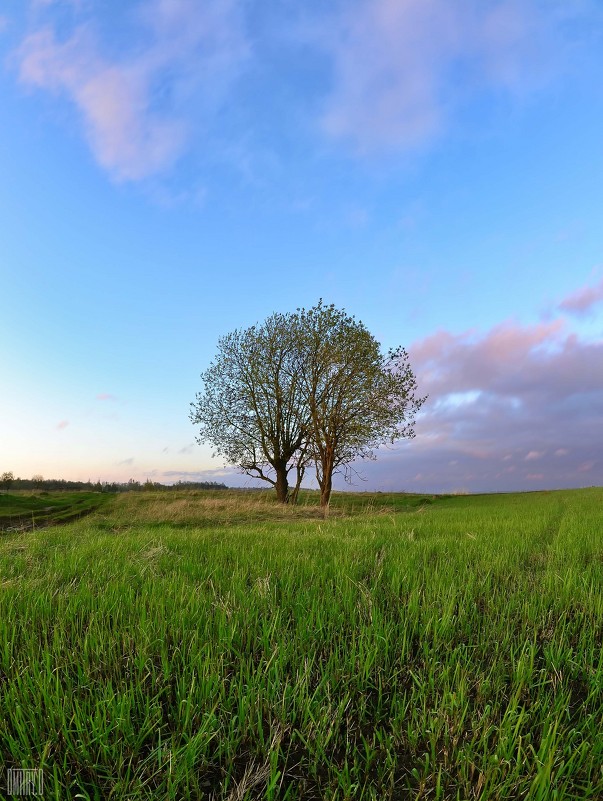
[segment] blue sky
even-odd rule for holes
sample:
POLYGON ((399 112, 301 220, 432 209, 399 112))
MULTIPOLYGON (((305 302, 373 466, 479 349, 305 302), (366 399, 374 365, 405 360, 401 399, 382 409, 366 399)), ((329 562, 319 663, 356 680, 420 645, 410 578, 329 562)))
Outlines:
POLYGON ((321 297, 359 317, 384 345, 406 345, 422 391, 429 393, 414 439, 360 468, 365 478, 356 488, 433 491, 532 489, 603 484, 603 382, 603 8, 597 1, 357 0, 338 2, 148 0, 126 4, 88 0, 7 0, 0 8, 0 167, 0 323, 5 385, 0 401, 0 471, 78 479, 170 481, 203 478, 245 483, 197 444, 187 413, 221 335, 279 312, 312 305, 321 297))

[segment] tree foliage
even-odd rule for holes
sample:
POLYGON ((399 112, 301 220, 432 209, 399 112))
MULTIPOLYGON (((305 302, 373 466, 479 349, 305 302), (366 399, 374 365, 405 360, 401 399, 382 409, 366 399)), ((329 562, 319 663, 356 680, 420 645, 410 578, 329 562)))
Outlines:
POLYGON ((385 443, 393 444, 397 439, 414 437, 414 418, 425 399, 416 397, 417 384, 405 350, 399 348, 382 355, 379 343, 363 324, 333 305, 325 306, 321 303, 309 310, 299 310, 300 352, 300 373, 304 382, 304 395, 310 414, 308 434, 309 449, 316 468, 316 474, 321 493, 321 506, 327 507, 331 493, 333 473, 343 467, 349 467, 357 458, 374 459, 376 448, 385 443))
POLYGON ((414 436, 414 418, 425 399, 416 396, 417 385, 405 350, 401 348, 382 354, 379 344, 362 323, 332 305, 324 305, 321 301, 311 309, 298 309, 295 313, 271 315, 264 323, 231 333, 219 340, 217 358, 202 375, 204 390, 192 405, 191 420, 200 427, 197 441, 212 443, 215 453, 245 473, 272 483, 281 502, 295 500, 307 465, 313 461, 321 493, 321 506, 327 509, 331 493, 333 474, 341 469, 347 470, 357 458, 374 458, 374 451, 382 444, 414 436), (296 469, 295 489, 290 493, 288 475, 296 469))
POLYGON ((307 428, 307 412, 302 392, 303 385, 297 372, 298 350, 297 334, 293 315, 274 314, 263 323, 244 330, 237 330, 219 339, 217 358, 202 375, 204 390, 192 405, 191 421, 200 426, 198 442, 208 441, 213 445, 215 454, 223 457, 226 462, 238 466, 242 472, 269 482, 274 486, 279 500, 284 503, 291 499, 288 476, 294 466, 298 474, 292 499, 297 495, 305 469, 305 436, 307 428))
POLYGON ((224 483, 212 481, 179 481, 173 484, 164 484, 148 480, 143 483, 132 478, 126 482, 90 481, 76 481, 61 479, 45 479, 40 475, 35 475, 30 479, 24 479, 17 477, 11 472, 7 474, 0 474, 0 486, 4 486, 6 490, 11 489, 19 491, 26 490, 40 490, 44 492, 64 492, 77 491, 115 493, 146 490, 165 491, 192 490, 227 490, 228 488, 224 483), (4 483, 4 475, 11 476, 9 484, 4 483))
POLYGON ((5 489, 8 492, 15 479, 12 471, 4 471, 0 476, 0 483, 5 489))

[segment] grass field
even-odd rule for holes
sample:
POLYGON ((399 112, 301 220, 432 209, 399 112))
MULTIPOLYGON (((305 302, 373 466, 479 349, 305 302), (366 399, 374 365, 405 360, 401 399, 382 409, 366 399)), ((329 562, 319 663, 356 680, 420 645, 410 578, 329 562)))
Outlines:
POLYGON ((264 493, 130 493, 110 499, 87 517, 67 525, 0 534, 0 760, 5 767, 43 768, 45 799, 376 799, 528 799, 549 801, 603 799, 603 489, 517 495, 471 496, 335 495, 331 518, 322 520, 309 493, 296 508, 280 508, 264 493))
POLYGON ((0 532, 27 530, 50 525, 55 525, 79 519, 100 508, 104 502, 108 500, 108 496, 93 492, 65 493, 61 492, 53 493, 45 492, 38 494, 30 492, 25 492, 13 495, 0 494, 0 532))

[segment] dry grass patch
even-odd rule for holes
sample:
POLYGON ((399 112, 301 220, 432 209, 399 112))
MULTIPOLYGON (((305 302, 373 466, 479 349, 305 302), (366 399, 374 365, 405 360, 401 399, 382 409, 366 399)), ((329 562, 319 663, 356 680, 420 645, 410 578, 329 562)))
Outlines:
MULTIPOLYGON (((119 524, 155 524, 198 526, 229 525, 265 521, 288 521, 314 519, 322 519, 323 515, 314 498, 311 503, 306 500, 297 505, 282 505, 277 503, 271 494, 262 492, 255 493, 231 491, 221 493, 217 496, 213 493, 201 491, 175 492, 125 493, 116 497, 111 512, 111 519, 119 524)), ((333 507, 329 512, 329 517, 344 517, 347 513, 345 508, 333 507)))

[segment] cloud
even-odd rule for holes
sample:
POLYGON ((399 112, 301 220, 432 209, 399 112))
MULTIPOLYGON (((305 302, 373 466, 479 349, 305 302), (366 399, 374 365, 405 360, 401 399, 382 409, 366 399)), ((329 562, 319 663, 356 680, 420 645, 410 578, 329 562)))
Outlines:
POLYGON ((109 393, 99 393, 96 397, 97 400, 104 401, 111 401, 116 400, 116 396, 113 395, 109 393))
POLYGON ((332 21, 327 34, 321 34, 320 41, 331 57, 333 65, 333 86, 323 119, 324 130, 333 137, 346 140, 360 153, 387 150, 410 150, 428 143, 441 133, 456 109, 484 90, 522 94, 545 81, 562 49, 558 41, 563 38, 561 13, 556 3, 526 3, 519 0, 500 0, 488 3, 472 0, 362 0, 344 5, 344 11, 332 21))
POLYGON ((84 0, 31 0, 31 5, 34 10, 37 10, 54 5, 64 4, 65 5, 70 5, 74 7, 80 7, 84 0))
POLYGON ((474 330, 458 333, 440 331, 413 344, 408 350, 421 394, 430 393, 416 424, 416 438, 389 449, 381 448, 377 462, 357 465, 367 479, 366 488, 401 489, 425 491, 451 491, 459 488, 482 491, 564 487, 603 484, 603 460, 600 456, 600 443, 603 439, 603 342, 579 338, 562 319, 526 326, 510 320, 482 333, 474 330))
POLYGON ((69 421, 65 420, 61 420, 56 426, 57 431, 58 430, 63 430, 69 425, 69 421))
POLYGON ((134 461, 134 457, 130 457, 118 462, 117 461, 117 466, 129 466, 133 465, 134 461))
POLYGON ((171 482, 182 481, 216 481, 223 482, 228 480, 229 486, 241 486, 241 476, 238 475, 235 468, 220 468, 218 469, 211 469, 192 471, 171 470, 159 472, 153 471, 159 476, 171 482))
POLYGON ((238 74, 247 55, 247 47, 241 31, 240 10, 234 1, 198 3, 193 0, 153 0, 138 6, 130 48, 119 57, 106 55, 95 22, 78 22, 66 38, 59 38, 52 24, 35 30, 26 37, 19 50, 20 79, 26 85, 66 96, 78 110, 88 142, 98 163, 118 181, 137 181, 166 170, 184 153, 197 125, 192 109, 200 109, 204 124, 222 101, 227 88, 238 74))
POLYGON ((559 310, 578 315, 585 315, 591 312, 595 305, 603 301, 603 277, 595 286, 585 286, 572 293, 562 300, 558 307, 559 310))
POLYGON ((392 0, 374 0, 356 5, 340 19, 331 44, 335 71, 335 86, 323 122, 325 130, 334 137, 351 139, 359 150, 364 151, 383 146, 413 146, 432 136, 441 126, 441 110, 437 99, 440 70, 454 48, 458 35, 451 9, 442 3, 431 0, 408 0, 397 3, 392 0))
MULTIPOLYGON (((306 57, 309 44, 322 51, 303 78, 292 69, 276 79, 288 82, 287 94, 295 99, 297 114, 304 98, 311 97, 311 107, 316 110, 316 92, 321 92, 320 127, 330 137, 347 142, 356 152, 407 151, 424 145, 440 135, 459 111, 485 91, 519 96, 542 85, 564 60, 565 19, 587 18, 594 13, 586 0, 569 11, 561 0, 537 0, 533 4, 515 0, 360 0, 334 4, 311 4, 302 15, 312 28, 291 19, 286 31, 272 23, 240 0, 141 0, 106 11, 101 3, 31 0, 34 24, 17 53, 22 84, 67 98, 76 108, 81 126, 97 162, 118 181, 137 181, 165 172, 194 147, 203 154, 203 142, 218 142, 214 129, 227 100, 245 116, 253 113, 253 122, 246 125, 244 142, 254 142, 254 130, 265 122, 255 96, 233 98, 233 88, 252 58, 261 68, 254 72, 255 79, 274 81, 274 54, 282 48, 288 64, 306 57), (252 19, 253 39, 245 27, 252 19), (103 14, 112 18, 103 28, 103 14), (330 69, 330 76, 315 71, 330 69)), ((224 123, 219 135, 222 153, 249 171, 249 145, 227 141, 224 123)), ((174 203, 183 195, 154 189, 160 202, 174 203)), ((265 96, 281 97, 270 83, 265 96)), ((202 201, 203 190, 193 192, 202 201)))
POLYGON ((522 326, 511 321, 496 326, 483 336, 471 330, 461 334, 439 331, 412 346, 412 354, 421 371, 425 384, 436 398, 443 398, 453 393, 481 392, 502 401, 511 409, 516 410, 534 396, 556 402, 561 396, 600 391, 603 372, 603 348, 599 342, 581 341, 575 333, 565 331, 565 321, 558 319, 531 326, 522 326))

